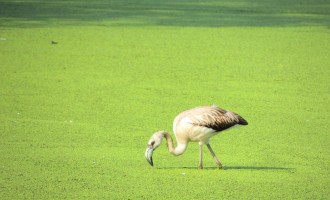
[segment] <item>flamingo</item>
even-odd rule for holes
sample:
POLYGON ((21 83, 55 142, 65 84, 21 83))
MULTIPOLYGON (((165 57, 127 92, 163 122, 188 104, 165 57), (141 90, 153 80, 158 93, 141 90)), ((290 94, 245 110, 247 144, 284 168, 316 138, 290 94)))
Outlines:
POLYGON ((220 132, 230 128, 237 125, 248 125, 248 122, 244 118, 237 114, 233 112, 220 108, 216 106, 203 106, 201 107, 197 107, 183 112, 176 116, 173 123, 173 129, 177 142, 176 148, 173 143, 173 139, 169 133, 165 131, 158 131, 153 134, 148 142, 147 148, 145 152, 145 156, 150 165, 153 166, 153 161, 152 156, 155 149, 160 146, 161 143, 164 137, 167 142, 168 149, 170 153, 177 156, 183 154, 187 148, 189 142, 199 142, 199 163, 198 168, 203 170, 203 145, 206 144, 218 168, 221 169, 222 165, 220 161, 215 154, 209 143, 211 137, 218 134, 220 132))

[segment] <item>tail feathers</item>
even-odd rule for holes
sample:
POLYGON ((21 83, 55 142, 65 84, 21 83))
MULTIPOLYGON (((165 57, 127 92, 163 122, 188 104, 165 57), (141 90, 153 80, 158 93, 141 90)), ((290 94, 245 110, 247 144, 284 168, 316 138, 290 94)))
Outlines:
POLYGON ((233 120, 234 124, 244 125, 248 125, 248 122, 242 117, 236 113, 228 111, 229 112, 225 112, 227 113, 225 114, 228 118, 233 120))
POLYGON ((248 125, 248 123, 243 117, 239 116, 238 115, 238 120, 239 120, 238 124, 243 125, 248 125))

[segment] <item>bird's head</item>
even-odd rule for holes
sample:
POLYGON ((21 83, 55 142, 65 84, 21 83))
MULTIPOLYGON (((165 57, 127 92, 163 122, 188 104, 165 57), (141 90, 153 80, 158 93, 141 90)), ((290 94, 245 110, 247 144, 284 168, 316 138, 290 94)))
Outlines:
POLYGON ((152 158, 153 152, 161 143, 163 138, 164 138, 164 131, 158 131, 153 134, 150 139, 149 139, 147 148, 145 152, 145 156, 150 165, 153 166, 153 162, 152 158))

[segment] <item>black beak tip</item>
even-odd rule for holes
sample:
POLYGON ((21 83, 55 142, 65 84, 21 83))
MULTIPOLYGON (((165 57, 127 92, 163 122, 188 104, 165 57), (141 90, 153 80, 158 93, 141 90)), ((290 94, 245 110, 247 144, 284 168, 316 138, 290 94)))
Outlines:
POLYGON ((148 158, 147 160, 150 165, 153 166, 153 161, 151 156, 150 161, 148 158))

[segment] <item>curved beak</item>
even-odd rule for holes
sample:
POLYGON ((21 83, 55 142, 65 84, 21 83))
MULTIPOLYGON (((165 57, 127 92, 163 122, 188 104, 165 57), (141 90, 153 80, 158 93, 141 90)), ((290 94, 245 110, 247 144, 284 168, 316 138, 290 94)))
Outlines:
POLYGON ((152 159, 153 149, 149 147, 146 149, 145 156, 150 165, 153 166, 153 160, 152 159))

